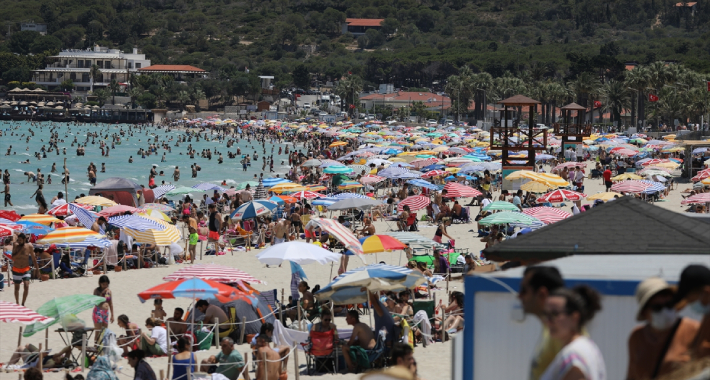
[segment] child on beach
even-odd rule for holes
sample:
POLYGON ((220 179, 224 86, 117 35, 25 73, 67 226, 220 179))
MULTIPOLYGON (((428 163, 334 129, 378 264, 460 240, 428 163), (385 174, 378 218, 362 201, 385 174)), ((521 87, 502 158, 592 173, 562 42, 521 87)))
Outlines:
POLYGON ((189 227, 189 234, 190 232, 189 239, 189 258, 192 264, 193 262, 194 264, 194 259, 196 250, 196 246, 199 239, 199 236, 196 229, 193 226, 189 227))

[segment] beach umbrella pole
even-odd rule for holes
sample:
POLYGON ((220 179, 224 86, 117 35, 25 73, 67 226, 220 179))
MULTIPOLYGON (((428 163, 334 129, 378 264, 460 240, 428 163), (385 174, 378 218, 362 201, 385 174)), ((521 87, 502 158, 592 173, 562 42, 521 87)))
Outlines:
POLYGON ((81 353, 82 361, 80 364, 82 374, 84 371, 86 359, 86 334, 85 331, 82 335, 82 340, 81 353))
MULTIPOLYGON (((167 372, 167 378, 171 377, 170 376, 170 369, 172 361, 172 355, 168 355, 167 372)), ((170 341, 171 334, 170 320, 166 321, 166 325, 167 331, 168 341, 170 341)), ((161 369, 161 379, 163 379, 162 374, 163 371, 161 369)))

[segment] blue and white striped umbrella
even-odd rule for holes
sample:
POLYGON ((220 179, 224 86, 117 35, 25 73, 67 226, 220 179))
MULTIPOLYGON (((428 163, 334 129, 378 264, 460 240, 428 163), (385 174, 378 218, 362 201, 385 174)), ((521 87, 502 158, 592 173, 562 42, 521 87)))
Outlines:
POLYGON ((278 208, 277 204, 271 201, 263 200, 256 200, 244 204, 241 206, 230 215, 230 218, 234 220, 242 220, 255 218, 258 216, 270 213, 271 212, 278 208))
POLYGON ((283 183, 291 182, 290 180, 283 178, 264 178, 262 182, 264 187, 272 187, 278 184, 283 183))
POLYGON ((393 266, 384 264, 375 264, 358 268, 346 272, 340 275, 332 282, 314 294, 320 300, 329 299, 334 301, 337 304, 345 304, 367 302, 367 293, 360 290, 365 287, 370 291, 393 291, 397 292, 416 287, 426 282, 426 279, 421 272, 412 270, 404 267, 393 266))
POLYGON ((371 199, 371 198, 365 195, 356 193, 344 192, 345 193, 333 194, 329 194, 328 193, 327 198, 332 198, 338 200, 354 198, 356 198, 371 199))
POLYGON ((104 248, 109 247, 112 245, 111 241, 106 238, 87 237, 84 241, 79 242, 63 243, 55 243, 54 245, 59 248, 83 249, 90 247, 97 247, 104 248))
POLYGON ((648 180, 639 180, 639 182, 643 182, 652 185, 645 190, 641 193, 650 194, 657 192, 664 191, 666 187, 662 183, 648 180))
POLYGON ((168 192, 177 188, 173 185, 163 185, 157 187, 153 189, 154 198, 157 199, 161 198, 163 196, 168 192))
POLYGON ((191 187, 193 188, 205 191, 218 190, 216 191, 223 192, 228 190, 220 186, 210 183, 203 182, 203 183, 198 184, 191 187))
POLYGON ((151 219, 134 214, 135 215, 123 215, 109 218, 108 223, 120 228, 128 228, 139 231, 156 230, 161 231, 165 229, 165 226, 151 219))
POLYGON ((413 179, 408 181, 407 182, 407 183, 418 187, 421 187, 433 190, 440 190, 444 187, 429 182, 425 180, 421 179, 413 179))
MULTIPOLYGON (((72 203, 70 203, 69 208, 74 214, 82 225, 89 229, 91 228, 94 222, 98 219, 98 215, 87 210, 72 203)), ((99 228, 101 234, 105 234, 104 228, 100 226, 99 228)))
POLYGON ((403 174, 408 172, 407 168, 389 166, 391 167, 389 167, 381 171, 376 175, 381 176, 387 178, 394 178, 398 175, 403 174))

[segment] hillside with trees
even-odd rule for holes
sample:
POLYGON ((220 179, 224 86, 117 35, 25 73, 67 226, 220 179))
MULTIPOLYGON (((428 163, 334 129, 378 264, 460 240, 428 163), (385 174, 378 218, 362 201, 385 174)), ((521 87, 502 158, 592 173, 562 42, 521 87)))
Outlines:
POLYGON ((0 43, 0 74, 4 83, 14 80, 28 81, 30 70, 43 65, 44 55, 66 48, 85 49, 97 44, 129 51, 136 46, 155 64, 185 64, 199 67, 211 72, 211 80, 201 81, 201 89, 208 98, 217 102, 235 95, 254 94, 254 75, 274 75, 277 88, 337 81, 349 73, 359 78, 362 89, 367 90, 381 83, 391 83, 400 88, 423 87, 443 91, 450 76, 458 76, 464 66, 472 74, 488 73, 492 79, 513 77, 526 81, 569 83, 586 73, 601 85, 624 80, 625 63, 632 62, 649 65, 657 61, 680 63, 685 68, 704 75, 710 74, 710 0, 685 3, 668 0, 392 0, 267 0, 263 1, 201 0, 0 0, 5 22, 0 43), (383 18, 382 28, 358 37, 340 32, 345 18, 383 18), (30 20, 47 24, 48 35, 20 31, 20 22, 30 20))

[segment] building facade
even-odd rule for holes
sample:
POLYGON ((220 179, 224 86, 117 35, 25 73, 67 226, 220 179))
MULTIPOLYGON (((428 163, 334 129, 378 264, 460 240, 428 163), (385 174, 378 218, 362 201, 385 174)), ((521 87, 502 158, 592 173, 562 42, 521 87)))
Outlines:
POLYGON ((76 91, 81 92, 90 91, 99 88, 108 86, 114 79, 120 83, 127 83, 132 73, 136 73, 140 69, 151 65, 150 60, 146 59, 145 54, 140 54, 137 48, 133 49, 132 53, 124 53, 117 49, 109 49, 105 47, 96 46, 92 49, 85 50, 75 49, 64 50, 57 55, 46 58, 51 62, 43 69, 33 70, 33 82, 51 89, 59 89, 61 83, 68 79, 72 79, 76 91), (91 69, 94 65, 98 67, 100 73, 97 78, 91 78, 91 69))

